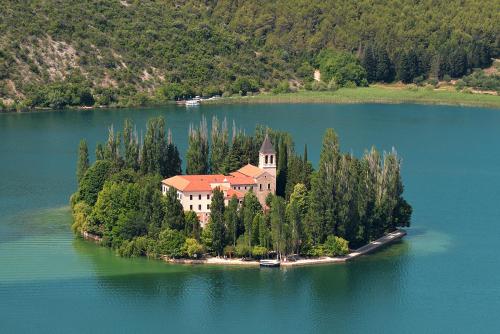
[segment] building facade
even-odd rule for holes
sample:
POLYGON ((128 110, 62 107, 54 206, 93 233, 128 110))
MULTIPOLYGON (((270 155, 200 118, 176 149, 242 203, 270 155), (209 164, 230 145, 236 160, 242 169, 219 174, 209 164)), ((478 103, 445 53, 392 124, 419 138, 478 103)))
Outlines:
POLYGON ((272 144, 267 135, 259 151, 259 167, 249 164, 227 175, 218 174, 210 175, 177 175, 162 181, 162 192, 165 196, 171 187, 177 189, 177 196, 185 211, 194 211, 199 217, 202 227, 208 222, 212 193, 213 189, 218 188, 224 193, 225 203, 227 205, 230 199, 235 195, 241 203, 246 192, 252 190, 263 207, 265 206, 265 200, 269 193, 275 194, 276 188, 276 153, 272 144))

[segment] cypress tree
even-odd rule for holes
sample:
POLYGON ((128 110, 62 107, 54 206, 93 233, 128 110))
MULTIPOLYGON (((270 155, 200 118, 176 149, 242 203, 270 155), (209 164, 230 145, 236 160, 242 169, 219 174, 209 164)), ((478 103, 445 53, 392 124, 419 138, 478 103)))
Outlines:
POLYGON ((188 148, 186 156, 186 173, 194 175, 197 174, 207 174, 209 170, 209 165, 208 161, 209 155, 209 150, 207 129, 207 125, 205 117, 203 117, 198 128, 195 128, 191 123, 189 130, 188 148))
POLYGON ((327 129, 323 138, 323 142, 320 157, 318 171, 312 176, 311 191, 311 202, 309 216, 309 230, 315 243, 323 243, 328 233, 335 233, 335 218, 334 214, 335 210, 334 189, 335 185, 335 181, 339 160, 339 145, 338 138, 333 129, 327 129))
POLYGON ((286 218, 285 203, 284 199, 278 196, 273 196, 271 203, 270 211, 271 225, 271 232, 273 245, 274 249, 278 254, 278 258, 281 259, 284 253, 286 253, 287 240, 286 231, 286 218))
POLYGON ((212 197, 210 209, 211 213, 210 214, 209 223, 212 234, 212 248, 217 254, 219 257, 223 252, 225 244, 225 237, 224 214, 224 194, 219 188, 215 188, 212 193, 212 197))
POLYGON ((248 242, 248 246, 251 247, 252 245, 252 241, 254 237, 253 225, 253 221, 256 214, 262 210, 260 203, 255 195, 251 189, 245 195, 243 201, 241 210, 242 218, 243 223, 248 242))
POLYGON ((288 152, 287 146, 283 139, 280 142, 278 155, 277 168, 276 191, 276 195, 284 197, 285 195, 287 179, 288 152))
POLYGON ((89 163, 88 148, 86 141, 82 139, 79 144, 78 158, 77 165, 77 173, 76 171, 77 180, 78 184, 79 184, 84 175, 86 171, 89 167, 89 163))
POLYGON ((146 133, 141 151, 141 167, 140 169, 142 173, 159 174, 164 177, 168 175, 168 157, 167 148, 168 144, 165 135, 165 120, 161 117, 153 118, 148 121, 146 133))
POLYGON ((179 231, 185 230, 185 217, 182 204, 180 202, 177 196, 177 190, 171 186, 164 197, 165 214, 163 222, 162 228, 168 228, 175 229, 179 231))
POLYGON ((228 138, 228 133, 227 122, 225 118, 221 126, 220 123, 215 115, 212 120, 211 142, 210 155, 210 169, 213 174, 218 174, 223 173, 223 169, 224 161, 229 151, 228 138))
POLYGON ((165 177, 169 177, 177 175, 182 174, 182 163, 179 152, 177 146, 173 143, 172 136, 170 129, 169 128, 167 143, 166 166, 165 177))
POLYGON ((129 168, 137 171, 139 168, 139 144, 137 132, 133 125, 132 121, 127 118, 124 122, 123 134, 124 154, 124 160, 125 168, 129 168))
POLYGON ((236 241, 238 237, 238 219, 239 221, 238 212, 238 207, 239 203, 236 195, 233 195, 229 201, 227 208, 225 211, 225 218, 228 244, 229 244, 235 247, 236 245, 236 241))
POLYGON ((104 160, 105 158, 104 153, 104 149, 102 144, 100 143, 99 142, 96 146, 95 152, 96 160, 104 160))

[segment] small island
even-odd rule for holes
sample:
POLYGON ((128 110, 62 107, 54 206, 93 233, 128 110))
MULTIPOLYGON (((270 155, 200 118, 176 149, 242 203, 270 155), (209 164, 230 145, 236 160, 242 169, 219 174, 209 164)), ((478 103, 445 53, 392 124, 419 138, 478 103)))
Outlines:
POLYGON ((74 222, 72 228, 76 234, 116 250, 119 255, 128 257, 145 256, 176 263, 237 264, 258 265, 261 259, 275 259, 283 265, 298 265, 343 262, 357 257, 403 237, 407 233, 400 227, 410 227, 412 209, 403 196, 400 160, 395 150, 381 154, 373 147, 360 158, 340 151, 339 139, 333 129, 327 129, 324 135, 318 167, 314 169, 308 158, 307 147, 298 155, 291 134, 257 125, 254 135, 248 135, 234 124, 230 130, 226 120, 212 119, 210 132, 205 118, 189 128, 185 170, 183 175, 180 153, 162 117, 149 119, 144 138, 139 138, 137 130, 130 120, 125 121, 121 133, 110 126, 107 143, 96 145, 94 162, 91 166, 86 140, 80 141, 77 168, 78 190, 70 197, 74 222))

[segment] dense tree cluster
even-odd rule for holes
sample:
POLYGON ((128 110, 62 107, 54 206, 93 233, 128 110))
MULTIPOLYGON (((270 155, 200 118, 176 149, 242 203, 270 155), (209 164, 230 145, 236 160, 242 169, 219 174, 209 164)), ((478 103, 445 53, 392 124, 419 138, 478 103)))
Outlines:
POLYGON ((445 2, 400 0, 380 1, 313 0, 275 1, 206 1, 192 0, 180 2, 158 1, 73 1, 57 2, 40 0, 25 2, 7 0, 2 3, 2 15, 0 19, 0 96, 24 101, 25 106, 62 107, 68 105, 140 105, 152 101, 161 102, 195 95, 236 94, 246 95, 264 89, 279 92, 288 92, 287 80, 294 79, 313 89, 335 88, 339 85, 364 85, 368 82, 401 80, 407 83, 427 78, 460 77, 474 68, 483 68, 491 65, 491 58, 499 56, 499 29, 500 13, 496 0, 477 0, 466 2, 455 0, 445 2), (319 66, 325 70, 324 84, 311 84, 313 69, 319 66), (326 50, 336 55, 322 64, 317 57, 326 50))
POLYGON ((166 136, 165 121, 161 118, 151 119, 148 123, 145 138, 138 140, 136 130, 130 121, 125 121, 122 135, 110 127, 106 145, 97 145, 95 162, 89 166, 88 150, 85 141, 80 142, 77 167, 78 189, 71 199, 75 233, 88 232, 102 237, 102 244, 115 248, 123 256, 139 256, 198 257, 207 252, 216 255, 262 258, 274 254, 280 258, 292 254, 311 256, 334 256, 346 254, 349 249, 361 246, 399 227, 409 226, 412 209, 403 197, 403 188, 400 171, 400 161, 395 151, 382 155, 373 148, 358 159, 349 154, 341 153, 337 136, 331 128, 325 131, 318 168, 315 172, 307 158, 307 146, 302 155, 297 154, 290 134, 258 125, 253 136, 240 132, 233 122, 233 138, 229 141, 227 121, 220 122, 213 117, 209 144, 207 121, 202 119, 199 127, 190 126, 186 171, 222 173, 230 167, 238 168, 249 162, 256 162, 260 145, 267 132, 277 150, 277 192, 267 197, 265 205, 261 204, 252 190, 248 191, 241 202, 234 196, 226 204, 223 191, 217 187, 212 193, 210 206, 211 214, 207 225, 202 230, 196 212, 184 212, 174 187, 163 196, 160 190, 160 179, 181 173, 179 153, 170 135, 166 136))

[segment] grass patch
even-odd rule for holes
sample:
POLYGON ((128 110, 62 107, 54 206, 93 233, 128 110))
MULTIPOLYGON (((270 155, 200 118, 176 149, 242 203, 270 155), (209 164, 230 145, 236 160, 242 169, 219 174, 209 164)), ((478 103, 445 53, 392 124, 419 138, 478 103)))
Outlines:
POLYGON ((241 97, 231 97, 209 102, 210 103, 340 103, 409 103, 475 106, 496 108, 500 108, 500 96, 466 93, 448 90, 437 90, 419 87, 409 88, 403 88, 399 86, 386 86, 378 85, 374 86, 361 88, 342 88, 334 92, 300 91, 295 93, 273 94, 260 94, 255 96, 241 97))

